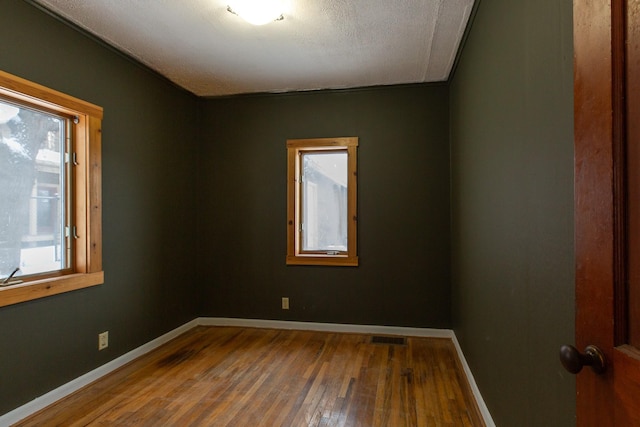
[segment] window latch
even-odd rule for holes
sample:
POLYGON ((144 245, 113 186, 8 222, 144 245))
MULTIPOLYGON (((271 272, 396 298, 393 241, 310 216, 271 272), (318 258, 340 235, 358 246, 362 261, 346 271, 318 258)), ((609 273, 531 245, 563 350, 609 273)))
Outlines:
POLYGON ((5 280, 0 283, 0 286, 8 286, 22 283, 22 280, 11 280, 15 274, 19 271, 20 271, 20 267, 16 267, 13 271, 5 280))

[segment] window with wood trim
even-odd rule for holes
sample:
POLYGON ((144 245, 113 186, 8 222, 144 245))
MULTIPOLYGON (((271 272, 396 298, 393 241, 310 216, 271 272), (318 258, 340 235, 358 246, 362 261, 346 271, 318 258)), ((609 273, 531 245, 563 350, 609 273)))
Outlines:
POLYGON ((358 266, 357 245, 357 137, 340 138, 296 139, 287 141, 288 161, 288 178, 287 182, 288 202, 287 252, 286 263, 292 265, 317 265, 358 266))
POLYGON ((102 108, 4 72, 0 71, 0 307, 103 283, 101 232, 101 134, 102 108))

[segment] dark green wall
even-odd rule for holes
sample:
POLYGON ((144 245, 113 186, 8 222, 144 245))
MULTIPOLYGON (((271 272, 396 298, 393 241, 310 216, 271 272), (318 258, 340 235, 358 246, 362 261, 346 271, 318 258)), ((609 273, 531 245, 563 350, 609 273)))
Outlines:
POLYGON ((441 85, 414 85, 369 89, 214 99, 203 104, 203 148, 199 168, 201 185, 199 195, 200 264, 207 266, 201 312, 205 316, 213 316, 444 328, 450 328, 448 87, 441 85), (359 136, 358 161, 358 237, 359 267, 328 267, 286 266, 286 139, 359 136), (282 296, 289 296, 291 309, 286 312, 280 308, 282 296))
POLYGON ((198 104, 197 97, 179 89, 93 41, 27 3, 19 0, 0 0, 0 69, 104 107, 103 137, 103 261, 106 278, 104 285, 30 302, 0 308, 0 415, 15 408, 194 318, 196 313, 193 280, 194 271, 193 184, 198 104), (97 335, 106 330, 110 331, 110 346, 106 351, 97 352, 97 335))
POLYGON ((452 280, 454 329, 482 394, 497 426, 567 426, 575 424, 575 379, 561 368, 557 355, 560 344, 574 341, 573 167, 572 0, 482 0, 451 86, 452 210, 452 280))

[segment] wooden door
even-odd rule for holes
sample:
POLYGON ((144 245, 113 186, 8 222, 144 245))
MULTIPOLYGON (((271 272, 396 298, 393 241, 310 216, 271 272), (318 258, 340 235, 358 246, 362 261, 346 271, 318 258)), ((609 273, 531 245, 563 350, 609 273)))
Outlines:
POLYGON ((577 376, 577 422, 579 426, 640 426, 640 0, 574 0, 574 97, 575 119, 575 226, 576 258, 576 347, 583 350, 588 345, 595 345, 603 351, 606 359, 606 370, 599 374, 585 367, 577 376))

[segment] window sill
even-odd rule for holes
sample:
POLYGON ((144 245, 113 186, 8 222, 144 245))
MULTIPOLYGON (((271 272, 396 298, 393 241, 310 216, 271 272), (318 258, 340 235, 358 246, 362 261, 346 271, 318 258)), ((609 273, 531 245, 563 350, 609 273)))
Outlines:
POLYGON ((306 255, 304 256, 287 256, 286 261, 286 265, 311 265, 334 266, 352 266, 350 267, 358 266, 358 257, 338 256, 316 255, 314 256, 306 255))
POLYGON ((0 307, 6 306, 75 290, 97 285, 104 283, 104 271, 92 273, 79 273, 22 283, 0 288, 0 307))

